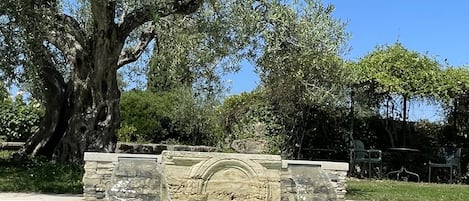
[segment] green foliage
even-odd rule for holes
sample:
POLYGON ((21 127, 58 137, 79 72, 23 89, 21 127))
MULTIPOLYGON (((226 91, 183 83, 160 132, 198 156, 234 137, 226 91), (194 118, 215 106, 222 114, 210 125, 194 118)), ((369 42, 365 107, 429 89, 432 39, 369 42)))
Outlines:
MULTIPOLYGON (((342 139, 343 132, 331 132, 327 129, 319 129, 327 119, 324 115, 329 116, 333 119, 340 120, 337 116, 343 115, 347 101, 346 88, 349 78, 347 69, 339 56, 345 46, 348 36, 344 28, 345 24, 332 17, 333 5, 324 5, 318 1, 308 0, 310 1, 294 2, 284 5, 273 1, 266 11, 266 24, 260 36, 264 42, 262 49, 262 54, 256 61, 260 72, 262 83, 265 88, 269 102, 285 127, 281 133, 285 140, 283 150, 286 157, 298 157, 302 146, 321 148, 324 144, 311 145, 309 140, 317 136, 327 139, 342 139)), ((333 121, 335 126, 341 125, 340 121, 333 121)))
POLYGON ((215 141, 215 137, 219 131, 219 127, 216 123, 216 114, 214 109, 219 103, 211 99, 206 99, 196 96, 192 90, 181 88, 173 91, 177 98, 177 102, 174 103, 174 111, 171 115, 172 125, 173 138, 180 142, 194 145, 198 144, 213 145, 215 141))
POLYGON ((440 84, 441 90, 446 98, 445 100, 449 100, 451 98, 456 98, 460 97, 465 96, 469 90, 469 71, 468 69, 463 67, 459 68, 449 67, 444 70, 440 84))
POLYGON ((469 70, 465 68, 447 68, 444 72, 444 78, 440 86, 445 90, 448 101, 442 102, 443 109, 445 110, 447 125, 452 127, 457 134, 458 135, 464 137, 466 140, 469 135, 469 98, 468 94, 469 88, 469 70))
POLYGON ((25 141, 32 135, 39 130, 39 126, 40 120, 43 115, 44 111, 39 102, 33 100, 28 103, 24 102, 22 95, 17 95, 14 101, 9 98, 0 103, 0 125, 2 125, 0 128, 0 136, 3 136, 4 140, 9 141, 25 141))
POLYGON ((443 104, 443 108, 447 108, 454 111, 450 101, 457 97, 463 96, 469 84, 469 74, 467 70, 450 68, 443 70, 440 65, 435 59, 417 52, 406 49, 399 41, 394 44, 378 47, 360 60, 357 64, 350 66, 355 75, 354 86, 357 93, 355 96, 359 106, 367 106, 377 114, 384 112, 384 118, 388 119, 385 127, 391 141, 392 146, 394 146, 394 140, 401 141, 405 144, 407 132, 405 126, 401 132, 405 134, 399 138, 395 130, 395 126, 387 123, 394 123, 394 121, 389 122, 390 119, 402 119, 404 127, 408 118, 407 111, 407 103, 413 99, 437 102, 443 104), (402 113, 396 117, 396 109, 402 105, 402 110, 397 110, 402 113))
POLYGON ((133 90, 122 94, 120 105, 121 109, 121 116, 122 120, 121 123, 122 127, 118 132, 119 139, 123 141, 133 141, 146 142, 159 141, 166 138, 169 134, 169 132, 163 124, 169 121, 169 115, 175 102, 175 97, 170 94, 162 94, 162 95, 133 90))
POLYGON ((0 82, 0 104, 10 104, 10 97, 7 89, 3 82, 4 81, 0 82))
POLYGON ((214 111, 210 103, 195 99, 191 91, 186 89, 174 89, 170 92, 154 93, 147 91, 131 91, 123 93, 121 101, 121 111, 122 117, 121 128, 118 132, 118 140, 125 141, 152 142, 172 141, 176 141, 187 144, 205 144, 209 145, 213 143, 212 135, 216 128, 214 122, 214 111))
POLYGON ((441 86, 442 76, 442 71, 438 62, 426 55, 422 55, 414 51, 407 50, 401 43, 397 42, 390 46, 384 46, 378 47, 373 51, 360 60, 357 71, 358 77, 357 83, 376 82, 378 86, 375 86, 376 93, 385 93, 391 95, 401 95, 410 98, 434 98, 439 99, 444 98, 444 90, 441 86))
POLYGON ((197 12, 189 16, 172 16, 168 18, 157 18, 158 47, 153 55, 148 75, 148 90, 155 92, 161 92, 180 87, 192 87, 197 94, 215 98, 224 91, 224 83, 220 76, 227 72, 238 71, 240 60, 253 57, 261 42, 257 37, 261 30, 263 19, 262 6, 255 0, 226 0, 205 2, 197 12))
POLYGON ((220 143, 219 146, 224 147, 228 146, 233 140, 260 137, 262 139, 268 140, 270 153, 275 154, 279 154, 283 143, 283 139, 279 132, 284 129, 273 108, 267 100, 265 92, 261 89, 258 89, 252 92, 231 96, 225 99, 223 105, 217 108, 218 117, 220 122, 219 124, 222 130, 221 134, 218 138, 220 143))
POLYGON ((20 161, 17 161, 9 159, 0 159, 0 192, 26 192, 49 193, 82 193, 83 189, 82 179, 84 171, 83 167, 78 165, 66 164, 51 161, 47 161, 40 159, 28 159, 20 161))

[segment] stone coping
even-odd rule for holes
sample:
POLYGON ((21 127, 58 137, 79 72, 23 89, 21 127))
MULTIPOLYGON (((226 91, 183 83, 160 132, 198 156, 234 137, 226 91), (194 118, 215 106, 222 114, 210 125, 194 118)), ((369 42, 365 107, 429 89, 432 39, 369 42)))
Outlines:
POLYGON ((0 142, 0 150, 19 150, 25 143, 23 142, 0 142))
POLYGON ((213 157, 234 158, 248 158, 252 160, 260 159, 261 160, 269 160, 280 161, 281 159, 280 155, 257 154, 253 154, 233 153, 213 152, 202 152, 182 151, 172 151, 166 150, 162 152, 162 155, 169 154, 173 156, 174 157, 182 157, 186 156, 191 157, 199 157, 204 158, 209 157, 213 157))
MULTIPOLYGON (((195 156, 204 157, 214 157, 212 156, 235 158, 245 158, 248 154, 250 159, 261 159, 278 160, 282 162, 282 166, 281 167, 285 169, 288 168, 288 164, 318 166, 325 170, 349 171, 349 164, 345 162, 316 161, 298 160, 281 160, 281 157, 278 155, 256 154, 225 153, 219 152, 201 152, 179 151, 172 151, 164 150, 162 155, 166 154, 170 154, 173 156, 178 156, 185 157, 183 156, 197 157, 195 156)), ((85 162, 86 161, 117 162, 121 158, 139 158, 154 159, 157 161, 161 161, 160 159, 161 155, 145 154, 138 154, 116 153, 85 152, 84 157, 85 162)))
POLYGON ((109 153, 91 152, 85 152, 84 155, 84 161, 92 161, 111 162, 118 162, 119 158, 140 158, 155 159, 156 161, 160 161, 160 155, 144 154, 136 154, 116 153, 109 153))
POLYGON ((344 171, 348 171, 349 169, 349 164, 345 162, 340 162, 320 161, 316 161, 298 160, 282 160, 282 168, 284 169, 288 168, 288 164, 303 165, 319 166, 320 167, 325 170, 331 170, 344 171))

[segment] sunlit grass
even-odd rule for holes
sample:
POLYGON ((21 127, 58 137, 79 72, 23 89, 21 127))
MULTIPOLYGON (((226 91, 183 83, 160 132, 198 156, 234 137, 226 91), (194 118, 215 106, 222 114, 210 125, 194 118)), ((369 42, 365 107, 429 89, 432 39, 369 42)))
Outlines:
POLYGON ((0 192, 29 192, 52 193, 82 193, 82 184, 83 168, 78 165, 55 163, 57 162, 38 159, 30 159, 19 161, 9 160, 9 152, 0 152, 0 192))
POLYGON ((469 200, 469 185, 442 184, 406 182, 401 182, 389 180, 361 180, 351 179, 347 181, 347 190, 346 199, 353 200, 385 201, 465 201, 469 200))

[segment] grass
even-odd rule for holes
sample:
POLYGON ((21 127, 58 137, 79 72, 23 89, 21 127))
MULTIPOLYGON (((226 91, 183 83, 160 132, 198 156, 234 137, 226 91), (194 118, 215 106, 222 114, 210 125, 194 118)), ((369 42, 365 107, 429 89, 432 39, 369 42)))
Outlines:
POLYGON ((351 179, 347 181, 347 190, 346 199, 351 200, 387 201, 465 201, 469 200, 469 185, 442 184, 426 183, 405 182, 401 182, 389 180, 361 180, 351 179))
POLYGON ((15 161, 8 159, 9 153, 2 151, 0 153, 0 192, 27 192, 50 193, 82 193, 82 178, 84 170, 81 166, 77 165, 65 164, 57 163, 57 162, 38 159, 29 159, 22 161, 15 161))

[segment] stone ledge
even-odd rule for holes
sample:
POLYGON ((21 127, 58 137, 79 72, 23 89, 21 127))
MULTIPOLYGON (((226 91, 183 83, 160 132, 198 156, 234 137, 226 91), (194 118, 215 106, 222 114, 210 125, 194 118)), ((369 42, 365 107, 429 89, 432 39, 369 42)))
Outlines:
POLYGON ((257 154, 253 154, 233 153, 211 152, 201 152, 179 151, 173 151, 165 150, 167 151, 163 151, 162 155, 170 155, 173 157, 199 157, 203 158, 210 157, 233 158, 248 158, 251 160, 269 160, 280 161, 281 159, 280 155, 257 154))
POLYGON ((182 151, 203 152, 213 152, 218 150, 214 147, 206 146, 201 146, 179 145, 157 144, 147 144, 133 143, 117 142, 115 152, 118 153, 125 153, 148 154, 161 154, 164 150, 177 151, 182 151))
POLYGON ((23 142, 0 142, 0 150, 11 150, 15 151, 20 149, 25 143, 23 142))
POLYGON ((124 158, 147 158, 154 159, 158 161, 159 161, 159 157, 158 155, 144 154, 136 154, 116 153, 109 153, 91 152, 85 152, 84 155, 84 161, 90 161, 109 162, 118 162, 119 157, 124 158))
POLYGON ((324 170, 329 170, 344 171, 348 171, 349 169, 349 164, 345 162, 340 162, 320 161, 315 161, 297 160, 282 160, 282 168, 288 168, 288 164, 303 165, 319 166, 324 170))

